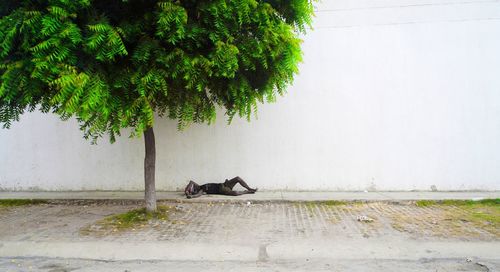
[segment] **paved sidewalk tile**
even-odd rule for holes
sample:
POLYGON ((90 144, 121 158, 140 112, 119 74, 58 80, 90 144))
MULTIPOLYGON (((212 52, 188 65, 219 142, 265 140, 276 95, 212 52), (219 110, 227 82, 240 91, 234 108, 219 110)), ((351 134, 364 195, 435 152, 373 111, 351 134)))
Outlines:
POLYGON ((141 200, 52 200, 44 204, 0 208, 0 271, 31 271, 25 267, 34 267, 34 271, 65 271, 74 268, 81 271, 165 271, 165 267, 170 271, 198 271, 202 265, 214 265, 213 271, 234 271, 234 267, 239 267, 238 271, 311 271, 369 271, 417 271, 493 271, 500 267, 498 252, 500 245, 500 228, 497 220, 474 221, 474 215, 498 217, 498 206, 489 206, 480 210, 471 210, 469 206, 451 205, 418 206, 412 201, 386 201, 352 202, 331 201, 321 202, 279 202, 267 201, 190 203, 177 201, 160 201, 160 205, 169 207, 168 220, 151 220, 138 226, 124 230, 99 225, 99 221, 106 217, 142 207, 141 200), (157 266, 159 262, 164 262, 164 267, 157 266))
POLYGON ((83 235, 82 230, 86 229, 98 220, 110 215, 141 207, 139 203, 131 203, 115 201, 69 201, 37 205, 6 208, 0 208, 0 240, 9 241, 133 241, 215 242, 222 239, 238 243, 269 243, 283 239, 305 239, 323 237, 330 239, 351 238, 407 237, 415 239, 452 239, 489 241, 493 239, 500 239, 500 230, 496 224, 484 224, 466 220, 472 211, 459 206, 439 206, 419 207, 413 204, 393 204, 384 202, 350 203, 266 203, 247 204, 243 203, 185 203, 165 202, 160 204, 170 206, 169 220, 162 222, 152 222, 141 229, 114 233, 113 229, 95 231, 89 235, 83 235))

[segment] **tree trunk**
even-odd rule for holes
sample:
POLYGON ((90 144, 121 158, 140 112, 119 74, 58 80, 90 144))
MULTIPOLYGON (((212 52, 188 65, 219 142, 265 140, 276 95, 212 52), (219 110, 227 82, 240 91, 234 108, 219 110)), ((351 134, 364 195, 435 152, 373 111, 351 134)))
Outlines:
POLYGON ((145 151, 144 167, 145 189, 145 198, 146 210, 149 212, 155 212, 157 209, 156 199, 155 184, 155 163, 156 159, 155 142, 153 128, 149 127, 148 129, 144 131, 145 151))

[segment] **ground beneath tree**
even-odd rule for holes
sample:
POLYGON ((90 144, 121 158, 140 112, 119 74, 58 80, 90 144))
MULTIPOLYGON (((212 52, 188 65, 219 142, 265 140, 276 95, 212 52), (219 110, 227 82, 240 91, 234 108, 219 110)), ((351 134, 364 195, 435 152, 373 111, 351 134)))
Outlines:
POLYGON ((309 203, 302 202, 292 203, 269 202, 249 203, 236 202, 194 203, 165 202, 160 204, 169 207, 168 219, 143 222, 130 228, 104 227, 99 223, 106 217, 141 207, 140 202, 115 200, 89 201, 64 201, 60 200, 38 205, 11 207, 0 207, 0 270, 17 271, 80 271, 162 271, 166 267, 171 267, 170 271, 198 271, 207 264, 206 271, 233 271, 236 264, 240 271, 270 270, 283 271, 325 270, 330 271, 400 271, 404 268, 408 271, 464 271, 493 271, 500 268, 500 261, 496 253, 500 247, 500 230, 498 223, 498 206, 473 208, 460 205, 428 205, 418 206, 413 202, 340 202, 332 201, 309 203), (145 270, 139 268, 150 267, 145 270))

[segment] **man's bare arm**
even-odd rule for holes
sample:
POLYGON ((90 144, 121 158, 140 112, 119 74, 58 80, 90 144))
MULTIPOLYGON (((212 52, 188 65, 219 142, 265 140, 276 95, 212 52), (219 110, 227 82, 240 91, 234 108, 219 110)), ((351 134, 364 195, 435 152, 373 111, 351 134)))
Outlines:
POLYGON ((193 190, 193 188, 194 186, 199 187, 199 185, 193 181, 190 181, 187 186, 186 186, 184 191, 186 196, 192 195, 191 194, 191 193, 193 190))
POLYGON ((191 195, 187 195, 188 200, 189 199, 192 198, 196 198, 201 196, 201 194, 202 196, 204 192, 203 190, 199 190, 198 193, 191 195))

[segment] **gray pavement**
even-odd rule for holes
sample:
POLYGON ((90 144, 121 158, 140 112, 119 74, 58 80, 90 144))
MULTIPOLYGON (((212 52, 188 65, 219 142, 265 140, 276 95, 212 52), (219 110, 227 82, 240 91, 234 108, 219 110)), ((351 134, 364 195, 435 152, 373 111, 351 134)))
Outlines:
MULTIPOLYGON (((202 197, 202 202, 188 202, 178 193, 170 193, 159 204, 170 207, 168 221, 151 221, 142 226, 124 231, 95 228, 97 222, 107 216, 127 211, 141 206, 137 193, 124 194, 113 192, 116 199, 78 200, 86 197, 95 199, 97 195, 85 192, 65 196, 61 193, 35 194, 44 197, 58 195, 60 199, 46 204, 0 208, 0 271, 223 271, 500 271, 500 230, 497 225, 478 223, 470 220, 471 211, 459 206, 435 207, 417 207, 413 202, 399 200, 433 199, 428 196, 435 194, 445 198, 463 199, 494 198, 499 196, 490 192, 432 193, 289 193, 274 201, 269 196, 277 193, 260 192, 250 198, 202 197), (364 202, 341 205, 306 201, 333 200, 368 200, 364 202), (368 223, 359 219, 364 216, 374 220, 368 223)), ((1 192, 2 198, 18 198, 9 193, 1 192)), ((34 198, 32 194, 18 192, 14 195, 34 198)), ((99 194, 104 199, 107 194, 99 194)))
POLYGON ((441 272, 472 271, 476 272, 491 271, 498 271, 498 262, 494 260, 460 259, 421 259, 416 261, 408 260, 372 259, 344 260, 340 259, 302 260, 284 260, 272 262, 236 261, 146 261, 142 260, 124 261, 107 261, 83 259, 39 258, 0 258, 0 268, 7 272, 28 271, 58 272, 65 271, 92 272, 135 272, 139 271, 152 272, 196 272, 205 271, 209 272, 232 271, 244 272, 265 271, 338 271, 361 272, 381 271, 388 272, 420 272, 424 271, 441 272))
POLYGON ((107 261, 83 259, 37 258, 0 258, 0 267, 8 272, 41 271, 48 272, 74 271, 83 272, 111 272, 115 271, 124 272, 146 271, 155 272, 195 272, 206 271, 210 272, 229 271, 247 272, 262 271, 338 271, 361 272, 379 271, 390 272, 420 272, 424 271, 441 272, 474 271, 474 272, 493 271, 499 267, 497 261, 491 260, 441 259, 400 260, 380 259, 371 259, 347 260, 333 259, 311 260, 287 260, 272 262, 219 261, 145 261, 141 260, 125 261, 107 261))
MULTIPOLYGON (((231 201, 313 201, 336 200, 361 201, 382 201, 417 200, 467 199, 500 198, 500 191, 476 191, 436 192, 421 191, 407 192, 382 191, 370 192, 308 192, 272 191, 260 191, 255 194, 249 194, 236 197, 215 195, 207 195, 194 199, 187 200, 182 192, 157 192, 157 196, 159 200, 196 202, 231 201)), ((139 199, 143 199, 145 192, 129 191, 54 191, 40 192, 18 191, 13 192, 7 191, 0 191, 0 199, 139 199)))

